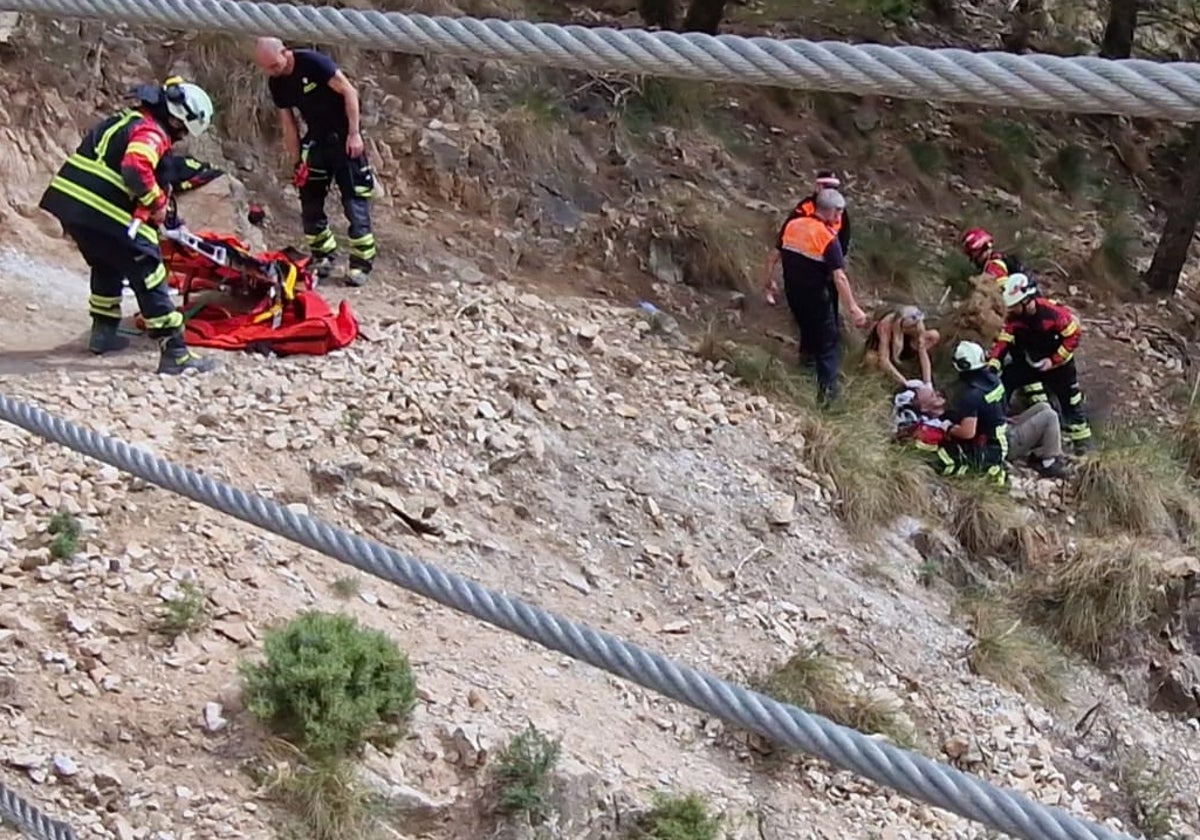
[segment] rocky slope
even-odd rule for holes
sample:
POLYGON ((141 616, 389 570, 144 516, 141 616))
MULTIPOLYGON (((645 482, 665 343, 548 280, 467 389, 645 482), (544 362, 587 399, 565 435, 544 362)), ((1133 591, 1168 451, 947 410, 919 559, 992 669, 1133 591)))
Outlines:
MULTIPOLYGON (((134 353, 82 375, 51 371, 4 380, 4 390, 247 489, 253 489, 457 572, 718 673, 740 677, 817 640, 852 659, 864 685, 887 696, 916 721, 925 749, 1076 812, 1100 814, 1109 791, 1091 773, 1111 760, 1106 738, 1142 744, 1193 768, 1200 749, 1196 728, 1143 713, 1093 674, 1077 674, 1072 708, 1056 716, 969 673, 962 656, 970 641, 941 599, 916 583, 923 560, 899 531, 857 548, 840 531, 817 479, 803 466, 804 442, 790 413, 744 392, 627 310, 577 299, 548 300, 513 286, 410 279, 410 291, 394 302, 360 297, 371 339, 325 360, 226 357, 222 376, 181 381, 145 379, 150 352, 134 353), (1081 736, 1072 730, 1078 717, 1106 692, 1102 723, 1081 736), (414 534, 411 521, 426 520, 437 534, 414 534)), ((982 837, 979 828, 888 795, 812 761, 771 776, 714 721, 366 577, 355 600, 341 604, 329 588, 348 568, 6 426, 2 429, 3 659, 10 724, 0 737, 9 780, 99 836, 267 837, 273 817, 236 768, 252 754, 259 735, 238 706, 234 662, 253 653, 263 627, 309 605, 343 608, 394 634, 415 661, 423 699, 412 739, 378 769, 447 812, 471 809, 489 750, 528 719, 563 738, 574 773, 604 780, 576 811, 572 838, 600 819, 604 797, 662 787, 702 790, 744 822, 744 836, 982 837), (188 580, 210 593, 212 624, 167 646, 155 631, 155 611, 188 580), (78 513, 86 527, 81 551, 67 560, 50 559, 46 523, 59 508, 78 513)), ((458 818, 430 836, 478 837, 458 818)))
MULTIPOLYGON (((378 285, 349 293, 367 334, 351 349, 320 360, 225 357, 220 375, 179 381, 154 378, 148 344, 104 361, 81 355, 83 273, 32 207, 53 163, 75 142, 77 127, 120 85, 152 70, 155 60, 138 53, 95 88, 71 91, 63 80, 72 41, 64 34, 25 45, 21 68, 64 89, 36 88, 3 104, 13 132, 0 154, 7 253, 0 257, 0 387, 12 394, 525 599, 739 681, 815 642, 852 662, 855 682, 910 719, 925 752, 1095 819, 1128 818, 1113 785, 1131 748, 1160 758, 1178 793, 1169 798, 1178 837, 1200 837, 1197 725, 1145 711, 1138 690, 1079 667, 1067 707, 1051 711, 970 672, 964 656, 972 642, 945 592, 920 585, 926 559, 912 547, 913 522, 864 542, 844 533, 795 409, 749 393, 690 351, 692 341, 657 328, 633 307, 637 290, 685 306, 701 300, 671 280, 670 259, 652 260, 660 281, 630 271, 626 245, 648 243, 653 193, 674 179, 644 154, 630 154, 615 184, 589 148, 566 130, 550 132, 601 185, 631 197, 617 209, 597 195, 565 194, 560 182, 519 189, 537 160, 520 162, 500 133, 530 129, 482 102, 474 85, 440 67, 417 80, 380 82, 378 99, 404 94, 373 127, 391 198, 380 202, 380 235, 388 254, 378 285), (43 120, 49 106, 81 122, 43 120), (616 303, 578 296, 602 290, 616 303)), ((773 768, 752 740, 637 688, 421 600, 307 550, 0 425, 0 654, 2 779, 93 837, 273 837, 280 817, 241 768, 258 754, 262 736, 239 705, 235 662, 256 653, 263 628, 308 606, 345 610, 393 634, 414 659, 422 698, 411 738, 394 754, 369 761, 409 817, 394 826, 398 836, 483 837, 493 826, 482 805, 490 753, 529 720, 562 738, 567 758, 559 837, 614 837, 614 821, 653 789, 700 790, 727 813, 738 838, 987 837, 980 827, 914 804, 809 759, 773 768), (158 631, 156 612, 188 583, 209 594, 211 622, 171 643, 158 631), (53 560, 46 527, 59 508, 80 516, 86 531, 77 555, 53 560), (350 574, 360 591, 343 601, 332 585, 350 574)), ((758 176, 745 164, 713 177, 751 205, 758 176)), ((241 219, 215 200, 186 212, 214 227, 236 227, 241 219)), ((687 175, 728 154, 677 142, 687 175)), ((262 153, 241 160, 251 187, 271 196, 262 153)), ((276 204, 272 238, 295 235, 291 204, 276 204)), ((233 142, 196 151, 239 161, 233 142)), ((1183 373, 1162 353, 1162 382, 1183 373)))

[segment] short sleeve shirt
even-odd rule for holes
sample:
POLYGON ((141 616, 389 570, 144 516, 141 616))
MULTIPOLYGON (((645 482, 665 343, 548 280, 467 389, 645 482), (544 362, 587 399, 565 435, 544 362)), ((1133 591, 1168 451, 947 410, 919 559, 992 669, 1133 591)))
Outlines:
POLYGON ((273 102, 278 109, 293 108, 298 109, 307 129, 306 135, 313 139, 322 139, 335 135, 340 138, 345 138, 348 132, 348 121, 346 117, 343 97, 328 84, 339 68, 331 58, 315 50, 293 49, 294 67, 290 75, 269 78, 268 83, 273 102))

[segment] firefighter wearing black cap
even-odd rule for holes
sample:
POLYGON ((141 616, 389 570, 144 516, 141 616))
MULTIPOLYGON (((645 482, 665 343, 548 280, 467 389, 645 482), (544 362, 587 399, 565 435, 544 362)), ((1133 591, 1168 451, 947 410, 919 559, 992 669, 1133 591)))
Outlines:
POLYGON ((183 317, 170 299, 157 228, 165 220, 169 199, 159 183, 155 170, 174 143, 188 136, 199 136, 209 127, 213 113, 212 101, 204 90, 175 76, 162 83, 140 86, 131 93, 135 104, 95 125, 59 169, 42 196, 38 206, 56 217, 91 269, 89 308, 93 322, 88 348, 97 355, 125 349, 130 341, 119 333, 123 282, 128 280, 150 335, 158 340, 161 354, 157 372, 171 374, 210 370, 216 365, 190 351, 183 337, 183 317))

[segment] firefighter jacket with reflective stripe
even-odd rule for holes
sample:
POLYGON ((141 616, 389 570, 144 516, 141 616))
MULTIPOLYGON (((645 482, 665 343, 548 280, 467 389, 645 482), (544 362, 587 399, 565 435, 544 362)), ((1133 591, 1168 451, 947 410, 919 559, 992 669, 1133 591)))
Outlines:
MULTIPOLYGON (((779 238, 781 244, 786 225, 797 218, 806 217, 815 217, 815 193, 805 198, 790 212, 781 228, 779 238)), ((836 234, 844 254, 848 253, 851 235, 850 218, 847 210, 843 210, 839 221, 829 224, 836 234)))
MULTIPOLYGON (((167 199, 154 174, 160 160, 170 149, 171 141, 166 129, 145 109, 128 109, 106 119, 91 129, 59 169, 41 198, 38 206, 55 216, 66 226, 83 226, 124 240, 138 206, 152 212, 165 206, 167 199)), ((139 249, 158 254, 158 233, 152 225, 142 224, 133 242, 139 249)))
POLYGON ((1003 287, 1003 281, 1008 275, 1023 272, 1023 266, 1017 258, 1000 254, 994 254, 984 263, 983 272, 994 278, 998 286, 1003 287))
POLYGON ((1030 364, 1049 357, 1053 367, 1058 367, 1072 360, 1081 338, 1081 327, 1078 319, 1071 309, 1049 298, 1037 297, 1035 312, 1031 315, 1022 314, 1008 317, 989 354, 990 359, 1001 360, 1011 347, 1014 354, 1021 353, 1030 364))
POLYGON ((976 417, 976 436, 966 441, 947 437, 947 445, 952 441, 960 447, 964 456, 976 466, 989 466, 999 464, 1007 457, 1008 448, 1007 433, 1007 419, 1005 411, 1005 389, 999 377, 989 369, 964 374, 962 378, 964 387, 961 396, 950 415, 957 424, 969 417, 976 417))

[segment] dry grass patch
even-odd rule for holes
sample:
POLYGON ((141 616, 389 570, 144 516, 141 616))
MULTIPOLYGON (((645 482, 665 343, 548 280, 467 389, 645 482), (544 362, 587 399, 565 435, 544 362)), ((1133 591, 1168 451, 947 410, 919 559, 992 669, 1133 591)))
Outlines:
POLYGON ((1027 624, 1014 609, 997 598, 977 596, 963 599, 959 609, 970 617, 975 640, 968 653, 968 664, 974 673, 1038 699, 1048 705, 1059 705, 1065 701, 1065 687, 1068 674, 1068 664, 1065 656, 1040 630, 1027 624))
POLYGON ((1189 478, 1185 465, 1176 457, 1177 447, 1154 431, 1129 427, 1114 427, 1106 435, 1098 451, 1079 466, 1074 484, 1077 515, 1082 524, 1096 534, 1126 533, 1138 536, 1182 538, 1186 542, 1194 542, 1200 519, 1200 500, 1195 483, 1189 478))
POLYGON ((844 665, 820 645, 799 651, 773 671, 751 682, 752 688, 781 702, 807 709, 842 725, 870 734, 881 734, 896 744, 906 747, 915 747, 917 739, 913 725, 898 705, 868 691, 851 687, 844 674, 844 665))
POLYGON ((944 482, 950 494, 950 508, 947 528, 973 559, 997 558, 1010 568, 1023 569, 1036 552, 1039 538, 1033 523, 1033 511, 1018 505, 1003 489, 988 484, 983 478, 963 477, 944 482))
POLYGON ((741 229, 727 216, 723 218, 707 209, 698 207, 684 213, 672 238, 674 255, 686 284, 703 289, 718 289, 750 293, 757 288, 750 270, 761 262, 761 249, 753 238, 741 229))
POLYGON ((1013 589, 1013 596, 1064 645, 1097 662, 1112 658, 1112 654, 1119 652, 1133 635, 1145 630, 1164 601, 1164 589, 1167 579, 1160 543, 1123 536, 1108 539, 1085 538, 1058 562, 1040 571, 1024 576, 1013 589))
POLYGON ((341 758, 309 759, 294 747, 281 740, 273 743, 269 750, 275 760, 264 775, 263 784, 264 792, 285 810, 289 818, 282 836, 296 840, 341 840, 352 837, 370 840, 383 837, 381 818, 387 813, 384 803, 364 782, 353 762, 341 758))
POLYGON ((240 142, 259 145, 278 134, 278 123, 268 90, 266 78, 253 62, 253 42, 251 38, 213 33, 200 33, 178 40, 172 59, 188 64, 190 78, 210 93, 214 101, 215 120, 225 137, 240 142))

